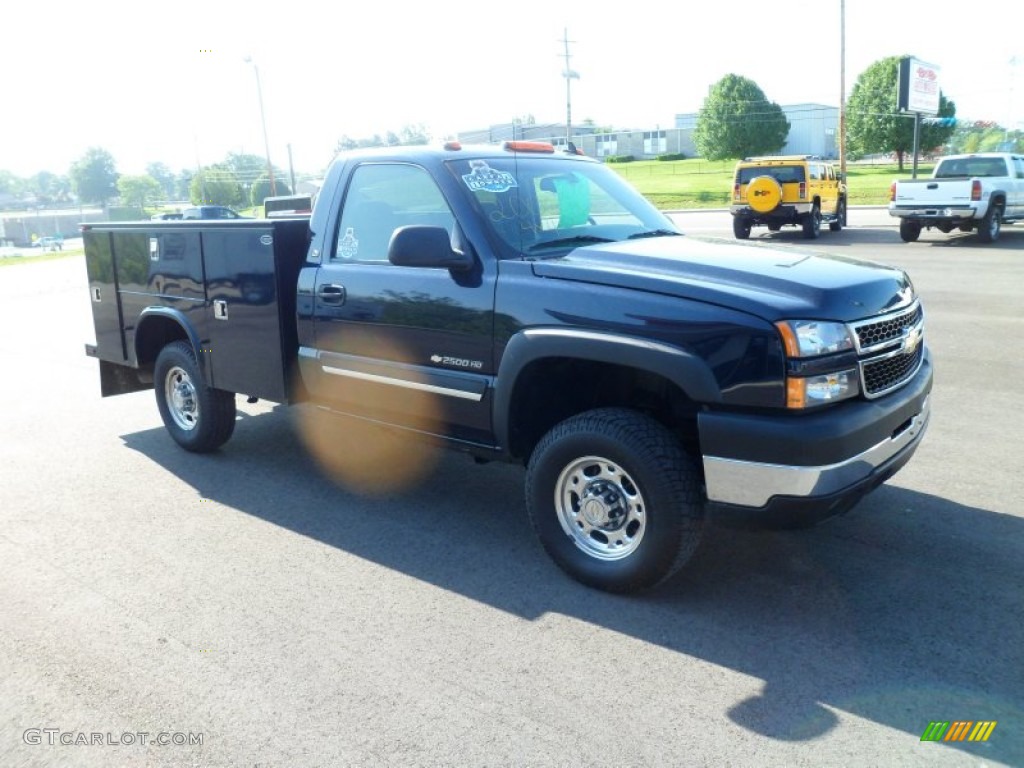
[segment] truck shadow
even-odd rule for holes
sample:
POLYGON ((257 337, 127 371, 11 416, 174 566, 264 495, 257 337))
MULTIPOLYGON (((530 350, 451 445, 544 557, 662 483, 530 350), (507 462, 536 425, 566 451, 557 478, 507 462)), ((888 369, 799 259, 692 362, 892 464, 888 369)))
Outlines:
POLYGON ((835 234, 824 230, 818 239, 811 240, 805 239, 799 229, 787 227, 774 234, 761 229, 752 234, 749 242, 799 246, 822 251, 862 244, 883 244, 912 248, 922 246, 952 248, 965 247, 991 249, 1020 250, 1024 245, 1024 226, 1006 227, 1002 230, 999 241, 991 244, 983 244, 974 233, 962 233, 957 231, 947 234, 934 230, 924 230, 916 243, 903 243, 895 226, 883 227, 852 227, 835 234))
POLYGON ((552 565, 533 536, 522 502, 523 470, 499 463, 473 468, 465 456, 437 451, 434 468, 414 488, 367 497, 335 484, 318 467, 294 428, 295 409, 280 408, 238 420, 234 439, 219 453, 202 457, 182 452, 160 428, 127 435, 123 441, 197 490, 198 495, 341 550, 526 619, 536 619, 549 612, 566 615, 764 680, 763 692, 722 714, 738 725, 772 739, 806 742, 834 728, 839 710, 919 737, 931 720, 995 720, 1005 723, 986 744, 948 744, 984 759, 1024 765, 1024 741, 1012 729, 1024 719, 1024 521, 1013 515, 966 506, 924 493, 891 486, 880 487, 849 515, 806 532, 749 532, 710 527, 697 557, 676 579, 656 592, 628 598, 608 595, 579 586, 552 565))

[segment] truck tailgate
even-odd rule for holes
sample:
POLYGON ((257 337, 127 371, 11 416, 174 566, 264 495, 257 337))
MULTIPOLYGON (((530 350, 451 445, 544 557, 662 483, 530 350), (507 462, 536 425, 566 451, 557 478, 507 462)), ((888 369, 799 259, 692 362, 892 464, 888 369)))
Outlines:
POLYGON ((901 180, 896 183, 895 205, 901 207, 913 206, 918 207, 962 205, 971 202, 971 191, 972 185, 970 179, 926 179, 922 180, 901 180))

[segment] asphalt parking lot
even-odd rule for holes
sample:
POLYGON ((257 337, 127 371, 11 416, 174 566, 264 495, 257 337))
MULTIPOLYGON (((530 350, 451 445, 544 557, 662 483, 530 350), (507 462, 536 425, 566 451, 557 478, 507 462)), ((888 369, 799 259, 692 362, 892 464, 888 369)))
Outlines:
MULTIPOLYGON (((937 367, 931 427, 912 463, 848 514, 804 533, 709 529, 695 562, 658 592, 627 598, 598 593, 570 581, 547 559, 531 532, 522 502, 523 471, 411 447, 401 457, 422 470, 402 489, 372 494, 332 480, 309 455, 297 429, 302 410, 242 402, 235 436, 219 454, 198 457, 179 450, 162 427, 151 391, 101 400, 96 362, 85 357, 83 344, 94 340, 82 257, 0 268, 0 393, 3 430, 0 453, 0 766, 190 765, 927 766, 1024 766, 1024 411, 1016 384, 1024 381, 1024 225, 1006 227, 999 243, 983 247, 971 235, 925 233, 916 244, 903 244, 888 220, 854 210, 850 228, 808 244, 794 229, 754 240, 895 264, 908 270, 926 307, 926 337, 937 367), (998 721, 985 743, 922 743, 924 728, 936 720, 998 721)), ((674 217, 697 235, 731 237, 727 214, 704 213, 674 217)))

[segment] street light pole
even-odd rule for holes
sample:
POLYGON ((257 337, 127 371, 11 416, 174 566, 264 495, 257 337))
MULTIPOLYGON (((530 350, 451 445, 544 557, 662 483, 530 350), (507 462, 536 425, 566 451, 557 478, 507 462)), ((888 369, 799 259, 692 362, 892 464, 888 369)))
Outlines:
POLYGON ((265 149, 267 161, 267 169, 271 196, 276 195, 276 185, 269 150, 269 143, 266 125, 264 105, 262 95, 262 91, 258 65, 252 60, 251 56, 246 56, 245 61, 252 64, 254 68, 256 79, 263 135, 265 144, 265 149))

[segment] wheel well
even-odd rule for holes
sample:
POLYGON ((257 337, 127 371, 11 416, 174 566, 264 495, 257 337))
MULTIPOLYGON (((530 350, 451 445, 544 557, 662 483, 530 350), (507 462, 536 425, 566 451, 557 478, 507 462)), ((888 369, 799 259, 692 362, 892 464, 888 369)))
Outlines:
POLYGON ((685 449, 693 455, 699 454, 696 420, 697 406, 675 383, 658 374, 626 366, 572 358, 546 358, 530 363, 519 375, 510 401, 509 424, 509 451, 526 462, 537 443, 556 424, 578 413, 601 407, 626 407, 646 413, 665 425, 678 435, 685 449))
POLYGON ((151 369, 161 349, 169 343, 176 340, 190 341, 189 337, 180 324, 171 318, 159 316, 151 316, 142 319, 137 330, 135 338, 135 346, 137 362, 140 369, 151 369))
POLYGON ((1005 211, 1005 197, 1001 194, 997 194, 993 196, 991 203, 993 205, 997 205, 1005 211))

